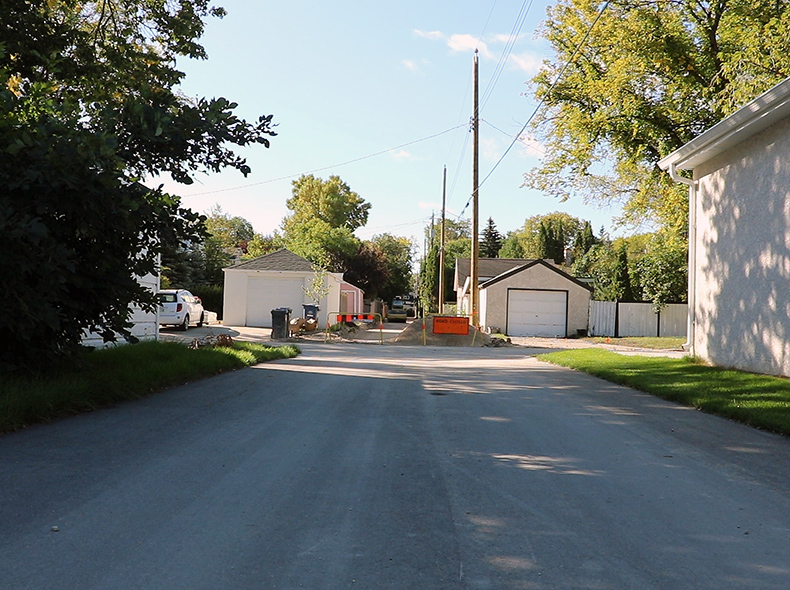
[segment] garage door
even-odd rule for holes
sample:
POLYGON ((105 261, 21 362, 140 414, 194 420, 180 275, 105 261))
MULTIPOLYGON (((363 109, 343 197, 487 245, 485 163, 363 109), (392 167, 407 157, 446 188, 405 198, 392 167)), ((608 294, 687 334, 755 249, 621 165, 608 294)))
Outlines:
POLYGON ((300 317, 302 313, 302 304, 304 300, 304 293, 302 289, 304 279, 250 279, 248 283, 246 326, 271 327, 271 310, 281 307, 290 307, 293 311, 292 317, 300 317))
POLYGON ((567 291, 517 290, 510 289, 508 293, 508 303, 507 334, 511 336, 524 336, 565 337, 567 321, 567 291))

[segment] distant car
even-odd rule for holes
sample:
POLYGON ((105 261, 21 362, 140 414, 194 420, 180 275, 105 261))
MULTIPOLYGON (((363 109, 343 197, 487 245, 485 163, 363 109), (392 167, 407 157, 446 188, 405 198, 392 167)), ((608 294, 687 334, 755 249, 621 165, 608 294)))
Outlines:
POLYGON ((159 325, 164 326, 176 326, 185 331, 193 324, 198 327, 202 326, 205 320, 205 313, 200 299, 184 289, 174 289, 170 290, 162 290, 157 293, 160 305, 159 310, 159 325))
POLYGON ((406 322, 410 311, 404 300, 396 298, 392 302, 391 306, 389 306, 387 313, 387 320, 391 322, 398 321, 406 322))

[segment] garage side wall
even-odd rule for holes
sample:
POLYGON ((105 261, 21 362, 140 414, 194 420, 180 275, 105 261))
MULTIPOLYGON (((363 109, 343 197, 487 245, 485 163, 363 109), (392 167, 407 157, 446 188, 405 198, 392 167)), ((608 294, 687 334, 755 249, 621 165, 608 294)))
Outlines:
POLYGON ((226 270, 224 280, 223 313, 223 324, 233 326, 242 326, 246 325, 247 292, 247 276, 246 272, 240 271, 232 271, 226 270))
POLYGON ((784 120, 703 164, 694 171, 698 182, 697 237, 695 354, 712 363, 760 373, 790 375, 790 239, 790 118, 784 120))
POLYGON ((566 336, 576 335, 577 330, 587 330, 590 292, 583 287, 542 265, 535 265, 485 288, 485 324, 482 326, 486 329, 497 329, 504 332, 507 326, 508 294, 508 289, 522 289, 564 291, 568 291, 567 324, 566 336))

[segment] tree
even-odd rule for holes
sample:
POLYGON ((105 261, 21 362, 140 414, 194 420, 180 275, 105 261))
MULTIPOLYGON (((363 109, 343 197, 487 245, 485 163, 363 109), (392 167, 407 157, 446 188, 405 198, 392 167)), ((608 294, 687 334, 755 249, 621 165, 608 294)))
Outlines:
POLYGON ((248 243, 254 238, 255 234, 252 224, 244 218, 239 216, 232 217, 228 214, 223 212, 221 207, 217 203, 210 211, 205 223, 207 232, 221 244, 225 248, 230 250, 236 248, 246 251, 248 243))
POLYGON ((584 256, 597 242, 597 241, 593 233, 591 225, 589 221, 585 221, 581 229, 576 235, 573 240, 572 257, 574 261, 584 256))
POLYGON ((281 240, 284 247, 316 264, 333 272, 342 272, 344 263, 355 255, 360 245, 360 240, 354 236, 353 232, 347 227, 333 227, 323 220, 315 217, 299 224, 289 222, 281 240))
POLYGON ((360 246, 360 240, 352 233, 367 222, 368 213, 371 205, 365 201, 337 176, 332 176, 326 181, 311 175, 304 175, 293 182, 292 195, 286 204, 291 213, 282 220, 282 243, 290 250, 320 265, 341 273, 344 264, 356 254, 360 246))
POLYGON ((361 242, 353 256, 343 261, 341 270, 344 275, 344 279, 363 290, 370 299, 375 298, 386 285, 389 275, 389 270, 384 253, 373 242, 361 242))
POLYGON ((223 211, 219 205, 215 205, 210 211, 205 223, 207 236, 199 250, 204 262, 204 270, 201 282, 210 285, 222 285, 224 281, 223 269, 231 264, 233 257, 246 252, 250 241, 254 238, 255 234, 251 223, 238 215, 233 217, 223 211))
POLYGON ((286 235, 293 225, 298 225, 315 218, 322 220, 331 228, 346 228, 352 232, 366 224, 371 205, 365 201, 337 176, 331 176, 325 181, 312 175, 304 175, 293 182, 292 197, 286 202, 287 208, 293 212, 282 222, 286 235))
POLYGON ((388 273, 387 279, 377 292, 377 296, 385 301, 391 301, 395 296, 411 293, 413 289, 413 255, 415 247, 410 239, 403 237, 399 237, 386 233, 374 236, 371 240, 372 245, 376 247, 382 254, 388 273))
POLYGON ((616 250, 616 260, 613 274, 614 284, 616 292, 616 299, 625 302, 632 302, 636 300, 632 287, 628 264, 628 255, 626 245, 623 241, 616 250))
POLYGON ((267 144, 273 133, 270 115, 250 124, 232 114, 237 105, 223 98, 188 100, 175 88, 184 75, 174 68, 177 57, 206 58, 198 41, 208 16, 222 16, 223 10, 208 8, 208 0, 175 0, 169 3, 110 0, 84 4, 71 0, 40 2, 8 0, 0 4, 0 208, 0 289, 4 294, 0 336, 5 345, 1 368, 42 366, 47 359, 77 350, 84 330, 99 332, 108 341, 129 335, 131 302, 153 310, 155 295, 138 284, 134 277, 156 272, 157 258, 167 244, 200 240, 202 217, 181 207, 178 198, 140 183, 138 179, 166 173, 181 183, 191 183, 194 172, 231 167, 246 175, 250 168, 227 145, 267 144))
POLYGON ((534 120, 534 132, 543 139, 546 152, 541 165, 526 176, 526 184, 566 199, 573 196, 596 201, 624 200, 624 220, 637 226, 647 220, 681 237, 685 236, 687 200, 685 188, 676 185, 656 165, 658 160, 700 134, 747 101, 790 75, 789 3, 765 0, 721 2, 682 0, 674 2, 619 0, 610 1, 594 26, 601 4, 585 0, 561 0, 549 9, 543 32, 555 54, 533 81, 536 96, 545 106, 534 120))
POLYGON ((503 237, 500 232, 496 229, 493 219, 489 217, 485 228, 482 233, 479 246, 480 256, 487 258, 497 258, 502 247, 503 237))
MULTIPOLYGON (((456 296, 453 287, 455 264, 457 258, 467 258, 471 256, 471 230, 468 220, 455 220, 445 219, 445 234, 444 279, 445 291, 443 299, 447 302, 455 301, 456 296)), ((439 265, 439 240, 435 237, 439 235, 440 227, 437 223, 432 232, 430 227, 426 231, 426 237, 435 236, 429 243, 429 247, 420 267, 418 292, 423 307, 427 310, 437 310, 438 301, 439 265)))
POLYGON ((642 258, 638 261, 637 265, 642 282, 643 298, 653 302, 656 311, 660 311, 667 303, 678 302, 685 302, 687 298, 687 249, 685 243, 675 238, 656 234, 650 241, 642 258))
MULTIPOLYGON (((513 249, 517 242, 523 254, 519 257, 539 259, 551 259, 558 263, 564 262, 565 256, 565 251, 572 243, 582 226, 581 220, 566 213, 560 212, 555 212, 543 215, 536 215, 526 219, 523 228, 509 237, 510 242, 509 249, 513 249)), ((519 256, 506 256, 501 257, 517 257, 519 256)))
POLYGON ((252 239, 247 244, 247 250, 243 258, 250 259, 254 258, 276 251, 279 247, 277 238, 272 235, 265 235, 256 233, 252 239))
POLYGON ((525 258, 525 254, 520 242, 519 233, 517 232, 508 232, 508 233, 504 240, 499 253, 500 258, 509 258, 514 259, 525 258))

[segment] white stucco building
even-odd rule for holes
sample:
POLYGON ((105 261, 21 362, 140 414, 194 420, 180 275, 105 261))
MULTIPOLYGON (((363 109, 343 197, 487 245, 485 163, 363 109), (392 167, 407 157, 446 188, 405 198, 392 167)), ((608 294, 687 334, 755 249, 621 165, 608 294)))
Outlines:
POLYGON ((790 82, 790 78, 752 101, 692 141, 660 161, 659 166, 670 173, 676 181, 689 185, 690 203, 689 252, 689 310, 687 347, 691 353, 712 363, 760 373, 790 375, 790 82), (693 179, 681 177, 676 170, 691 170, 693 179))
MULTIPOLYGON (((568 337, 587 330, 591 287, 575 278, 550 261, 527 259, 504 259, 482 258, 478 262, 480 305, 479 324, 483 329, 500 332, 513 336, 568 337)), ((455 281, 459 313, 468 313, 470 282, 470 258, 458 258, 456 262, 455 281)))
MULTIPOLYGON (((271 310, 284 307, 292 310, 291 317, 303 317, 303 305, 313 305, 317 303, 305 294, 316 274, 311 263, 307 260, 285 249, 274 252, 224 269, 223 325, 239 326, 272 327, 271 310)), ((342 273, 324 273, 324 285, 328 292, 319 302, 318 324, 322 327, 326 325, 328 317, 334 323, 334 315, 341 311, 341 293, 343 278, 342 273)))

